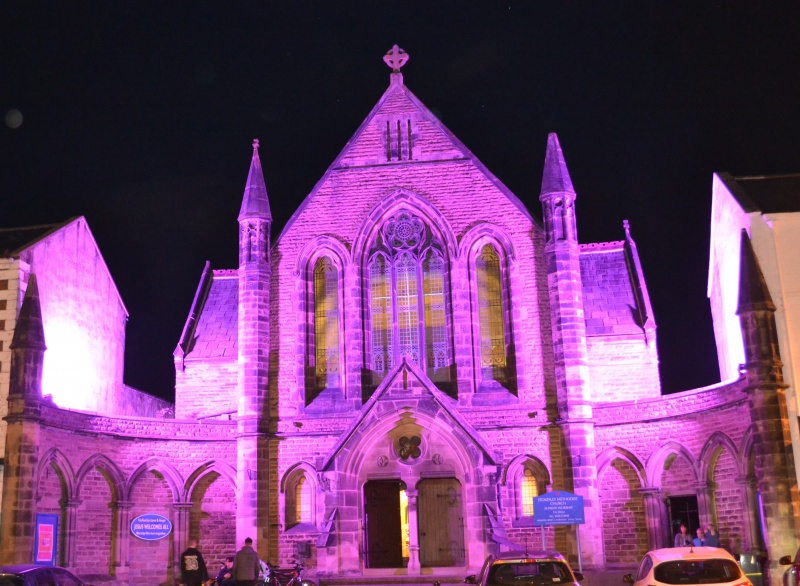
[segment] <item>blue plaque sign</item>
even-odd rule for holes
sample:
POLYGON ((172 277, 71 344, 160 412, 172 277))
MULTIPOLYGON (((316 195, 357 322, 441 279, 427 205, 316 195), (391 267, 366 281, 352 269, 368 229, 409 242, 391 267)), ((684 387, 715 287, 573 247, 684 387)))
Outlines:
POLYGON ((564 491, 554 491, 534 498, 534 525, 539 526, 566 525, 585 524, 583 496, 577 495, 564 491))
POLYGON ((170 534, 172 527, 171 521, 162 515, 150 513, 141 515, 133 519, 130 526, 132 534, 137 538, 148 541, 155 541, 163 538, 170 534))

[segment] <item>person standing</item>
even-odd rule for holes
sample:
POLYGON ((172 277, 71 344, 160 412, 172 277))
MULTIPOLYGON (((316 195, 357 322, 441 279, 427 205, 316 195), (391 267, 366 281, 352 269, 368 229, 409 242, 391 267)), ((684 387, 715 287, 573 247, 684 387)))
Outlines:
POLYGON ((257 580, 259 575, 260 563, 259 554, 252 548, 252 539, 248 537, 244 542, 244 546, 236 553, 233 564, 232 570, 232 574, 237 586, 253 586, 257 580))
POLYGON ((208 580, 208 572, 203 558, 201 553, 197 548, 197 539, 190 539, 186 550, 181 555, 181 582, 187 586, 200 586, 204 581, 208 580))
POLYGON ((692 540, 694 546, 699 547, 704 545, 704 535, 702 527, 698 527, 696 531, 696 537, 692 540))
POLYGON ((704 545, 711 547, 719 547, 719 538, 714 525, 713 524, 709 524, 706 529, 704 540, 704 545))
POLYGON ((687 547, 692 545, 692 539, 690 535, 686 526, 681 523, 679 533, 676 534, 674 538, 674 547, 687 547))

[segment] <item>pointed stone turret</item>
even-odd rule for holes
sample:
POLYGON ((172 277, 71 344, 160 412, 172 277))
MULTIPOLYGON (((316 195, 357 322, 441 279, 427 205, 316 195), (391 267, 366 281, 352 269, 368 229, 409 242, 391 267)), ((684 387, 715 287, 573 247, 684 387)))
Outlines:
POLYGON ((563 240, 569 240, 577 242, 577 232, 575 219, 574 206, 576 195, 556 133, 549 133, 548 138, 540 197, 543 207, 543 215, 548 243, 563 240))
POLYGON ((12 340, 9 347, 12 351, 10 386, 9 395, 41 396, 41 385, 44 354, 46 348, 37 280, 35 275, 31 274, 15 328, 12 340))
POLYGON ((258 531, 258 522, 268 508, 268 490, 260 484, 266 482, 267 472, 260 470, 259 462, 269 462, 269 458, 259 458, 259 454, 269 449, 264 431, 269 427, 266 412, 269 375, 270 335, 270 233, 272 221, 264 178, 258 153, 259 143, 254 139, 251 164, 238 220, 240 228, 239 241, 238 341, 237 424, 237 542, 241 543, 248 536, 257 540, 256 547, 266 555, 270 555, 268 547, 272 540, 258 531))
POLYGON ((271 222, 272 218, 262 169, 258 152, 259 146, 259 139, 253 140, 253 153, 242 204, 238 219, 240 221, 246 218, 260 218, 271 222))
POLYGON ((248 177, 238 218, 240 229, 239 267, 253 263, 268 263, 269 257, 269 241, 272 218, 262 169, 258 152, 260 142, 256 138, 253 142, 253 153, 248 177))
POLYGON ((770 569, 773 576, 779 576, 782 570, 776 561, 795 546, 796 524, 797 514, 792 497, 796 484, 785 394, 787 386, 784 382, 774 314, 776 310, 747 232, 743 229, 741 237, 740 258, 739 300, 737 312, 739 316, 744 340, 746 378, 753 424, 753 441, 755 456, 756 489, 761 495, 764 511, 763 522, 767 531, 765 538, 771 563, 770 569))
MULTIPOLYGON (((571 478, 565 478, 565 490, 572 490, 583 497, 585 506, 599 510, 600 505, 597 481, 596 458, 591 389, 589 380, 588 359, 579 248, 574 207, 576 196, 557 135, 551 132, 548 137, 540 197, 542 203, 545 234, 545 254, 551 311, 556 387, 557 421, 561 428, 566 449, 562 456, 563 469, 571 472, 571 478)), ((602 531, 597 519, 587 517, 587 523, 579 526, 582 560, 589 565, 600 562, 604 558, 602 531)))
POLYGON ((36 276, 31 273, 11 343, 10 378, 4 462, 4 475, 2 501, 3 521, 0 537, 0 564, 28 563, 32 560, 35 529, 35 501, 34 497, 35 475, 39 465, 40 426, 42 405, 41 396, 42 371, 44 359, 45 345, 43 324, 36 276))

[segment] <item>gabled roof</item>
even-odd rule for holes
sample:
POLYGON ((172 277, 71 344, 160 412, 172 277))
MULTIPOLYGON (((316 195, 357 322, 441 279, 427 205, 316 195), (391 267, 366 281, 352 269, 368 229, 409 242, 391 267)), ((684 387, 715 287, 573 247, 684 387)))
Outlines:
POLYGON ((777 213, 800 212, 800 174, 794 174, 763 176, 735 177, 723 172, 718 175, 730 192, 737 200, 746 213, 757 212, 766 214, 777 213))
POLYGON ((636 246, 630 235, 627 220, 624 224, 626 240, 621 241, 580 245, 580 261, 586 331, 587 336, 638 334, 655 330, 655 321, 636 246))
POLYGON ((0 257, 6 258, 19 256, 19 253, 65 226, 78 219, 78 217, 73 217, 61 223, 47 224, 32 226, 5 228, 0 228, 0 257))
MULTIPOLYGON (((96 241, 84 216, 76 216, 60 223, 24 227, 0 228, 0 258, 17 257, 22 256, 28 251, 51 236, 73 224, 85 231, 98 256, 102 262, 103 266, 110 276, 110 281, 119 302, 125 314, 129 315, 119 291, 96 241)), ((40 275, 40 279, 44 279, 44 275, 40 275)))
POLYGON ((174 355, 183 359, 224 358, 236 359, 238 345, 238 275, 236 270, 211 270, 208 261, 205 266, 186 322, 174 355))
POLYGON ((477 158, 404 84, 402 74, 394 71, 390 76, 390 85, 337 157, 285 225, 277 241, 287 232, 312 199, 335 173, 352 168, 383 166, 437 164, 446 161, 462 161, 471 163, 529 219, 535 221, 526 206, 495 176, 477 158), (398 144, 392 142, 387 153, 386 136, 397 136, 397 130, 403 138, 399 147, 403 155, 397 155, 398 144), (408 121, 412 122, 414 146, 412 155, 408 154, 408 121))
POLYGON ((330 467, 338 455, 352 443, 359 430, 370 425, 372 421, 384 415, 386 411, 379 408, 380 404, 393 401, 418 405, 426 400, 433 403, 435 410, 439 411, 438 417, 445 417, 452 428, 463 432, 463 437, 475 445, 483 454, 487 462, 492 464, 496 463, 493 449, 477 430, 456 410, 457 402, 439 390, 427 376, 412 362, 408 362, 405 358, 391 370, 370 398, 362 407, 357 416, 351 423, 327 455, 320 470, 325 470, 330 467), (416 393, 406 390, 400 393, 395 389, 399 381, 403 381, 402 387, 412 386, 416 389, 416 393))

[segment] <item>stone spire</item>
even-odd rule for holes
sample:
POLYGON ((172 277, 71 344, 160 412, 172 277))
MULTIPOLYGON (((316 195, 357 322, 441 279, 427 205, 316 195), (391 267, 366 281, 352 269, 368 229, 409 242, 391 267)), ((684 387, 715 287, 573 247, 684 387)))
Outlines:
POLYGON ((750 385, 785 387, 774 316, 776 308, 772 300, 749 237, 746 231, 742 230, 740 250, 740 265, 739 296, 737 312, 741 321, 746 363, 745 368, 750 385))
POLYGON ((556 133, 550 133, 548 137, 541 191, 540 200, 546 195, 555 194, 571 194, 574 199, 575 193, 558 138, 556 133))
POLYGON ((239 266, 256 263, 269 264, 269 244, 272 218, 265 183, 258 153, 259 142, 257 138, 253 142, 253 155, 238 220, 240 227, 239 266))
POLYGON ((574 210, 574 203, 576 195, 556 133, 549 133, 548 138, 540 197, 543 208, 543 216, 548 243, 567 240, 577 242, 577 233, 574 210))
POLYGON ((9 391, 9 396, 41 397, 41 385, 44 357, 44 353, 46 349, 37 281, 35 274, 30 274, 28 285, 19 314, 11 343, 9 347, 12 352, 10 368, 11 372, 9 391))
POLYGON ((38 286, 35 274, 30 274, 26 291, 9 348, 12 350, 17 349, 25 349, 46 350, 38 286))
POLYGON ((262 169, 258 153, 259 145, 259 139, 253 140, 253 153, 242 204, 238 219, 240 222, 246 218, 258 218, 267 220, 271 222, 272 218, 262 169))

